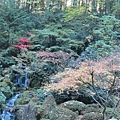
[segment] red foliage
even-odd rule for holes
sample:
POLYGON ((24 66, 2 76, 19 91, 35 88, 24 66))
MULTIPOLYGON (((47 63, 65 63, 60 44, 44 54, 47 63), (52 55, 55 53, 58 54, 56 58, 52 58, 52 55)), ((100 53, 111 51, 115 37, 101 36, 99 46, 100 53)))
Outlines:
POLYGON ((24 38, 22 37, 20 38, 18 43, 13 45, 14 47, 19 49, 20 50, 25 49, 23 48, 27 48, 27 50, 30 46, 30 40, 29 42, 28 38, 24 38))
POLYGON ((120 75, 120 52, 112 54, 112 55, 105 58, 100 59, 97 61, 85 60, 87 61, 81 62, 80 66, 75 69, 67 68, 62 72, 57 73, 56 75, 52 76, 52 79, 53 81, 57 79, 61 80, 57 83, 54 83, 46 85, 47 86, 46 89, 50 90, 54 90, 62 92, 66 89, 72 88, 73 91, 73 89, 77 91, 79 86, 85 86, 89 85, 86 83, 92 83, 92 78, 91 73, 94 72, 94 82, 95 86, 99 86, 102 89, 109 89, 113 83, 113 82, 115 78, 115 84, 116 88, 120 86, 119 73, 120 75))
POLYGON ((45 58, 50 57, 54 57, 55 56, 54 53, 50 52, 43 51, 43 52, 38 53, 37 56, 40 57, 47 57, 45 58))
POLYGON ((45 51, 43 51, 39 53, 38 52, 37 57, 41 58, 40 59, 40 61, 46 61, 46 60, 53 63, 54 64, 65 64, 69 58, 70 56, 68 53, 64 52, 58 52, 54 53, 45 51))

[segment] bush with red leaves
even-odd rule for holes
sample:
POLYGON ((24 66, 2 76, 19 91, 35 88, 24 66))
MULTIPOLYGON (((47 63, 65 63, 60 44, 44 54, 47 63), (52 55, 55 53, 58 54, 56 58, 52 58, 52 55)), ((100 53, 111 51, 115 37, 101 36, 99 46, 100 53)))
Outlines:
POLYGON ((19 49, 20 50, 27 48, 27 50, 30 46, 30 40, 29 42, 28 38, 20 37, 22 38, 20 38, 18 43, 13 45, 14 47, 19 49))
POLYGON ((43 62, 44 61, 53 63, 55 65, 60 65, 65 66, 67 63, 70 57, 70 54, 65 52, 55 52, 57 53, 52 52, 42 51, 43 52, 39 52, 37 55, 37 57, 39 57, 41 62, 43 62))

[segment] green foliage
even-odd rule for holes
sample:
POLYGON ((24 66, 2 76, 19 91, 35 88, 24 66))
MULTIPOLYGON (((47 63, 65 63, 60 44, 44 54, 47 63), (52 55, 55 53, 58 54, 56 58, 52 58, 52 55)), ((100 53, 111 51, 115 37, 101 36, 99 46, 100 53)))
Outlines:
POLYGON ((95 44, 88 45, 90 46, 86 48, 87 55, 88 54, 90 55, 93 56, 93 58, 100 56, 103 57, 107 56, 113 51, 113 47, 110 45, 106 44, 104 40, 98 40, 100 41, 96 41, 95 44))
POLYGON ((6 98, 4 94, 0 91, 0 107, 4 107, 2 106, 5 104, 6 98))
POLYGON ((74 23, 72 24, 66 21, 64 15, 66 14, 62 11, 58 10, 54 12, 51 10, 46 10, 44 14, 40 20, 39 18, 39 21, 37 25, 36 29, 32 29, 31 31, 33 34, 34 35, 30 37, 31 44, 33 45, 32 50, 37 50, 58 51, 60 50, 71 53, 72 52, 79 55, 84 48, 84 42, 80 37, 79 39, 77 35, 79 30, 75 30, 77 29, 81 26, 77 24, 75 25, 74 23))
POLYGON ((0 40, 1 44, 0 44, 2 48, 3 44, 6 44, 6 47, 4 46, 6 48, 13 43, 13 39, 14 40, 18 37, 15 33, 20 30, 20 28, 19 23, 22 22, 23 17, 25 17, 25 12, 19 9, 12 8, 6 7, 4 9, 0 9, 0 24, 1 22, 0 26, 0 30, 1 42, 0 40))
POLYGON ((116 44, 117 40, 117 39, 119 32, 117 28, 120 27, 120 20, 116 19, 115 16, 105 16, 107 15, 103 16, 99 19, 98 29, 97 27, 94 31, 93 29, 93 34, 96 35, 97 35, 98 39, 99 41, 99 39, 103 39, 106 43, 111 44, 109 43, 116 44))
POLYGON ((95 43, 88 46, 90 47, 86 48, 87 53, 88 52, 92 52, 92 54, 94 54, 96 56, 103 56, 101 57, 108 55, 115 49, 116 45, 120 46, 119 45, 119 39, 118 34, 119 36, 118 26, 120 26, 120 20, 117 19, 113 16, 103 16, 100 18, 98 19, 100 20, 98 25, 96 26, 98 27, 93 30, 93 38, 95 42, 93 42, 95 43))
POLYGON ((4 57, 0 56, 0 66, 4 67, 2 68, 8 67, 14 64, 15 64, 15 62, 13 58, 9 57, 4 57))
POLYGON ((39 99, 40 102, 43 102, 47 96, 51 94, 51 93, 46 91, 44 88, 45 87, 42 87, 36 90, 36 94, 39 99))
POLYGON ((10 68, 13 74, 13 79, 15 73, 19 73, 23 77, 25 77, 25 74, 22 68, 21 70, 21 67, 27 67, 29 68, 28 73, 30 76, 29 86, 32 87, 39 87, 43 85, 45 83, 49 83, 50 81, 50 76, 57 73, 58 71, 62 71, 64 69, 68 62, 70 55, 68 53, 60 52, 56 53, 50 52, 45 52, 45 51, 37 53, 35 52, 29 51, 26 49, 27 50, 22 50, 20 54, 17 55, 17 57, 13 57, 16 63, 10 68))
POLYGON ((72 37, 76 34, 72 29, 65 27, 60 23, 54 24, 56 23, 51 23, 50 25, 46 25, 46 27, 42 30, 32 30, 32 33, 36 34, 35 35, 35 36, 31 38, 31 43, 33 44, 34 48, 34 49, 41 50, 41 51, 44 50, 53 51, 51 52, 55 51, 59 51, 60 50, 71 53, 72 52, 76 54, 76 53, 79 54, 83 48, 84 46, 84 45, 83 41, 77 40, 75 40, 77 39, 72 37), (38 45, 39 43, 39 47, 38 45))
POLYGON ((0 82, 0 92, 2 92, 5 96, 6 98, 10 98, 13 94, 13 88, 14 90, 13 84, 9 81, 5 81, 5 80, 2 82, 0 82))
POLYGON ((85 15, 86 10, 85 12, 85 7, 83 6, 79 6, 81 7, 69 7, 65 10, 66 12, 66 14, 64 16, 66 21, 69 21, 73 19, 78 19, 80 15, 81 17, 84 13, 85 15))
POLYGON ((112 9, 112 13, 116 16, 116 18, 120 19, 120 1, 116 2, 115 2, 112 9))
POLYGON ((26 36, 27 32, 34 26, 34 23, 32 22, 30 14, 28 14, 25 10, 18 8, 13 7, 15 6, 11 6, 3 5, 2 9, 1 7, 0 10, 0 47, 2 50, 0 50, 0 51, 4 50, 5 49, 9 49, 10 51, 11 47, 10 49, 8 48, 12 46, 12 45, 18 41, 18 37, 19 38, 22 36, 26 36))

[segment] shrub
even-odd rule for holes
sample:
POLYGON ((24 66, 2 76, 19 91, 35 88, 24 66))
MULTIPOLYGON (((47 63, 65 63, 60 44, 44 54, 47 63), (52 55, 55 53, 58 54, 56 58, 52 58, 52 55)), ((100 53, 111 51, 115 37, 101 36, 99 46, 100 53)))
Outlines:
POLYGON ((14 47, 19 49, 20 50, 27 48, 28 48, 30 47, 30 43, 28 39, 29 38, 21 38, 23 37, 20 38, 18 43, 13 45, 14 47))
POLYGON ((20 54, 17 55, 17 57, 13 57, 16 62, 16 63, 12 68, 11 66, 13 73, 13 74, 17 73, 23 76, 24 78, 25 74, 24 72, 23 74, 23 69, 21 69, 27 67, 29 68, 28 73, 30 77, 29 86, 32 87, 39 87, 43 85, 44 85, 44 83, 48 82, 49 84, 50 80, 50 76, 54 75, 55 74, 59 71, 62 71, 65 67, 66 66, 70 56, 68 53, 60 52, 55 53, 43 51, 44 52, 38 52, 38 53, 31 51, 26 50, 28 49, 22 49, 20 53, 20 54))
POLYGON ((100 56, 104 57, 105 56, 110 55, 117 46, 118 48, 120 44, 119 43, 119 31, 118 27, 120 24, 120 20, 116 19, 115 16, 107 16, 105 15, 98 19, 99 23, 93 30, 93 38, 94 42, 86 48, 87 55, 88 54, 95 56, 95 57, 100 56))
MULTIPOLYGON (((17 40, 22 36, 27 36, 26 33, 34 27, 35 27, 35 23, 33 23, 33 21, 32 14, 26 12, 24 9, 17 7, 17 3, 15 7, 14 5, 14 0, 13 1, 12 0, 10 4, 9 2, 11 1, 6 1, 6 4, 2 3, 1 2, 2 6, 1 8, 0 6, 0 49, 1 47, 0 51, 5 53, 4 51, 9 49, 9 52, 13 51, 12 50, 8 48, 10 47, 17 42, 18 42, 17 40)), ((12 56, 11 54, 7 54, 7 55, 12 56)))
MULTIPOLYGON (((93 98, 94 101, 98 103, 101 108, 103 108, 102 115, 103 113, 103 118, 105 118, 105 112, 107 107, 110 106, 114 107, 115 110, 117 106, 118 107, 119 102, 119 98, 116 100, 114 100, 114 90, 116 95, 116 96, 120 94, 119 93, 117 89, 119 89, 120 81, 119 83, 120 71, 120 56, 119 52, 116 54, 112 54, 111 56, 101 59, 97 61, 86 60, 85 62, 81 62, 79 67, 76 68, 78 69, 74 69, 66 68, 64 72, 60 72, 51 78, 53 81, 53 83, 48 85, 45 87, 47 91, 54 91, 59 94, 62 95, 63 95, 65 90, 69 90, 70 88, 70 92, 68 91, 67 93, 68 95, 72 93, 73 92, 80 94, 79 92, 81 92, 85 93, 89 96, 93 98), (57 83, 54 81, 58 79, 59 80, 57 83), (82 91, 79 91, 80 90, 82 91)), ((110 114, 113 115, 114 111, 110 114)), ((112 116, 107 116, 107 118, 111 117, 112 116)))
POLYGON ((40 58, 40 62, 44 62, 42 61, 46 62, 45 61, 49 63, 53 63, 51 64, 56 65, 63 67, 64 68, 67 64, 70 57, 70 54, 69 54, 65 52, 60 51, 62 52, 55 52, 57 53, 44 51, 42 52, 40 52, 36 55, 40 58))
MULTIPOLYGON (((110 90, 112 92, 119 87, 120 66, 119 68, 120 61, 119 57, 120 57, 119 53, 117 54, 113 54, 113 55, 95 62, 95 61, 86 60, 85 62, 80 62, 79 66, 75 68, 78 68, 76 69, 66 68, 64 72, 59 72, 59 73, 55 75, 51 78, 53 82, 52 84, 47 85, 46 89, 49 91, 53 90, 59 93, 65 93, 63 92, 67 89, 72 89, 72 91, 78 92, 79 85, 80 86, 86 86, 84 87, 80 87, 81 91, 83 89, 83 91, 87 94, 91 96, 96 94, 93 88, 93 86, 98 90, 101 97, 105 97, 103 96, 108 93, 108 97, 110 95, 111 97, 111 93, 109 94, 110 90), (103 90, 107 91, 105 93, 103 92, 102 95, 100 91, 101 91, 105 91, 103 90), (55 80, 59 80, 56 84, 55 80), (92 78, 93 76, 94 80, 92 82, 92 78), (88 87, 89 88, 85 89, 83 88, 88 87)), ((102 99, 107 99, 106 97, 102 99)), ((114 104, 113 102, 112 104, 114 104)))

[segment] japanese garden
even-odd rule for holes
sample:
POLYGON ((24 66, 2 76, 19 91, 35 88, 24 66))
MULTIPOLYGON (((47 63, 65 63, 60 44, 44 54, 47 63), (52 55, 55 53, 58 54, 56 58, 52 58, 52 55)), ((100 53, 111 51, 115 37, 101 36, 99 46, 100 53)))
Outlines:
POLYGON ((120 0, 0 0, 0 120, 120 120, 120 0))

